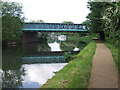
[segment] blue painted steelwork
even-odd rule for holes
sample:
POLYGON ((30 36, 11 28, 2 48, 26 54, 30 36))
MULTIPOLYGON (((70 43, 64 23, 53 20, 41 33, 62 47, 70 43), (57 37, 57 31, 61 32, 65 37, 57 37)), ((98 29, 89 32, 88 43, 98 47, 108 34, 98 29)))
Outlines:
POLYGON ((64 56, 47 56, 45 57, 22 57, 22 59, 44 59, 57 58, 64 58, 64 56))
POLYGON ((21 30, 26 31, 88 31, 88 27, 87 26, 82 24, 78 24, 64 23, 25 23, 23 29, 21 30))
POLYGON ((88 30, 76 29, 22 29, 25 31, 88 31, 88 30))

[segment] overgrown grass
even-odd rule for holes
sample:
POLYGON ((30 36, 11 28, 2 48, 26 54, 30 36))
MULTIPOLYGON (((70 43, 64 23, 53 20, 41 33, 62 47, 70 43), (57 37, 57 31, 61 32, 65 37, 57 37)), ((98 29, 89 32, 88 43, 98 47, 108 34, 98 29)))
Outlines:
POLYGON ((57 72, 55 76, 51 79, 47 81, 48 82, 41 87, 42 88, 87 88, 89 79, 90 78, 90 74, 92 65, 92 59, 95 52, 96 47, 96 43, 94 42, 89 43, 77 56, 76 54, 76 58, 68 63, 61 71, 57 72))
POLYGON ((120 60, 118 60, 118 48, 116 46, 106 43, 105 44, 110 50, 113 56, 115 62, 118 68, 119 74, 120 72, 120 60))
POLYGON ((89 36, 82 37, 82 41, 88 43, 90 43, 92 40, 93 39, 92 36, 89 35, 89 36))
POLYGON ((68 35, 67 39, 69 40, 78 41, 82 41, 88 43, 89 43, 95 38, 99 38, 97 35, 93 34, 89 34, 85 36, 81 36, 78 34, 74 35, 68 35))
POLYGON ((68 34, 67 39, 73 41, 71 40, 78 41, 82 41, 82 38, 78 35, 69 35, 68 34))

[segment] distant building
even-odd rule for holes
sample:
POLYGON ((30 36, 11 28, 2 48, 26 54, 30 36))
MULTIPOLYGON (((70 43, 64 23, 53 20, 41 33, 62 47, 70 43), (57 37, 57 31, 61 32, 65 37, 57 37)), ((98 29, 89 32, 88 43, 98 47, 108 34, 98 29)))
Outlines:
POLYGON ((66 39, 66 35, 59 35, 58 38, 58 40, 63 41, 67 40, 66 39))

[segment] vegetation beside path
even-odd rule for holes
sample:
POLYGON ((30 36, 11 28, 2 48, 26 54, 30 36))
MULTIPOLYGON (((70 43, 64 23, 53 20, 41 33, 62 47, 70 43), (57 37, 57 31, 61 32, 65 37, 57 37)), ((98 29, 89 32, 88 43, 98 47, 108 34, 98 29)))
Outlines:
POLYGON ((92 60, 94 53, 95 55, 96 43, 94 42, 89 43, 77 56, 76 54, 76 58, 68 63, 61 71, 57 72, 56 73, 56 74, 52 79, 48 80, 46 84, 45 84, 40 88, 86 88, 88 87, 88 83, 90 76, 91 69, 92 65, 92 60))
POLYGON ((120 72, 120 65, 119 67, 120 63, 120 60, 118 60, 118 48, 116 46, 106 43, 104 44, 109 48, 111 52, 115 62, 118 68, 119 74, 120 72))

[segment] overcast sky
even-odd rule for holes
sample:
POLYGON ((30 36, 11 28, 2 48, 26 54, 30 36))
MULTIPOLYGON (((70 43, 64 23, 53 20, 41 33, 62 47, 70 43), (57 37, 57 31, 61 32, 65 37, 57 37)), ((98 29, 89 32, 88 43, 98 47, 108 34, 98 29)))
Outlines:
POLYGON ((6 0, 9 1, 14 1, 22 3, 23 7, 24 16, 29 20, 27 21, 32 20, 42 20, 49 23, 60 23, 64 21, 71 21, 75 23, 81 23, 86 20, 86 17, 90 11, 89 10, 87 7, 87 4, 88 0, 6 0))

